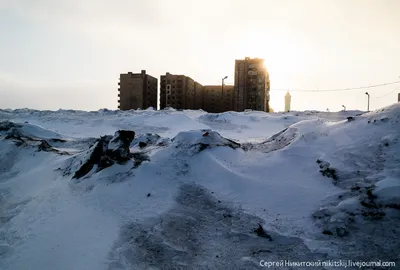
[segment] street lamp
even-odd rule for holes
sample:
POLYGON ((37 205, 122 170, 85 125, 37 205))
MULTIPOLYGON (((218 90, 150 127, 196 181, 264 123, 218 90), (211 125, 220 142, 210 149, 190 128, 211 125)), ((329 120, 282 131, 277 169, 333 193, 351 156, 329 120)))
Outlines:
POLYGON ((369 113, 370 100, 370 96, 368 92, 364 93, 368 96, 368 101, 367 110, 369 113))
POLYGON ((346 108, 343 104, 342 106, 344 111, 346 111, 346 108))
POLYGON ((224 80, 228 78, 228 76, 224 76, 226 77, 222 78, 222 102, 223 106, 222 106, 224 110, 225 105, 224 107, 225 104, 224 99, 224 80))

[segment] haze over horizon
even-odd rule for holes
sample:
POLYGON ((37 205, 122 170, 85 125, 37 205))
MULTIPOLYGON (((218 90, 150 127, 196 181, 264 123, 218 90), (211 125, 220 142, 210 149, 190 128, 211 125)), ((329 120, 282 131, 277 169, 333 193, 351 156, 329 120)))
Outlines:
MULTIPOLYGON (((63 1, 39 0, 0 0, 0 108, 65 109, 96 110, 102 108, 117 109, 119 74, 131 71, 136 73, 143 69, 156 78, 167 72, 187 75, 204 85, 221 83, 221 78, 228 75, 227 84, 233 84, 234 60, 248 56, 264 58, 271 80, 271 107, 276 111, 282 110, 285 91, 274 91, 274 89, 325 89, 357 87, 400 80, 400 36, 397 31, 400 24, 400 2, 396 0, 312 0, 296 1, 292 0, 202 1, 174 0, 167 1, 157 0, 140 1, 68 0, 63 1)), ((366 110, 367 103, 366 90, 371 94, 371 110, 395 103, 400 89, 400 83, 382 87, 339 92, 292 92, 292 110, 341 110, 344 104, 348 110, 366 110)))

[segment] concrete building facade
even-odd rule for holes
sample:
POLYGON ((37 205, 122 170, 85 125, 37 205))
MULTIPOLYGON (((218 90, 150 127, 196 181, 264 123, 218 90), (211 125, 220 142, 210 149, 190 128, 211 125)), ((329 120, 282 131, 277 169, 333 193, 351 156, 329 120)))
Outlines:
POLYGON ((183 75, 178 75, 167 73, 160 77, 160 109, 164 109, 166 107, 171 107, 177 109, 196 109, 196 107, 201 108, 202 104, 202 85, 195 81, 191 78, 187 76, 183 75))
POLYGON ((224 85, 222 93, 222 85, 210 85, 204 86, 187 76, 172 74, 167 72, 165 75, 160 76, 160 109, 163 109, 167 107, 171 107, 175 109, 202 109, 208 112, 214 113, 234 110, 234 86, 228 85, 224 85))
MULTIPOLYGON (((249 109, 270 112, 269 102, 270 98, 270 84, 269 75, 264 64, 264 59, 247 57, 243 60, 235 60, 235 67, 234 86, 221 84, 222 85, 210 85, 204 86, 187 76, 183 75, 172 74, 168 72, 164 75, 160 76, 160 109, 171 107, 177 109, 202 109, 208 112, 216 113, 228 111, 243 111, 249 109)), ((122 110, 137 109, 145 109, 149 107, 157 108, 158 91, 157 90, 157 79, 147 74, 144 69, 139 73, 135 73, 120 74, 118 108, 122 110)))
POLYGON ((145 70, 142 70, 141 73, 135 73, 129 72, 125 74, 120 74, 119 82, 118 95, 119 98, 118 103, 119 103, 118 107, 120 110, 141 109, 146 109, 150 107, 157 109, 157 90, 158 82, 157 78, 151 76, 147 74, 145 70))
POLYGON ((203 87, 203 110, 212 113, 216 113, 234 110, 234 86, 230 85, 224 85, 223 90, 221 85, 207 85, 203 87))
POLYGON ((235 60, 235 73, 234 84, 235 90, 234 94, 235 108, 236 111, 243 111, 247 109, 259 110, 269 112, 270 88, 270 81, 268 72, 264 64, 264 59, 258 58, 253 58, 245 57, 245 60, 235 60))
POLYGON ((235 89, 233 85, 223 85, 223 87, 221 87, 222 92, 222 96, 221 98, 222 102, 222 106, 221 107, 220 112, 230 111, 234 111, 235 109, 235 93, 234 89, 235 89))
POLYGON ((194 104, 195 102, 194 109, 198 110, 199 109, 203 109, 204 107, 204 94, 203 87, 200 83, 196 82, 195 81, 194 87, 195 91, 194 104))

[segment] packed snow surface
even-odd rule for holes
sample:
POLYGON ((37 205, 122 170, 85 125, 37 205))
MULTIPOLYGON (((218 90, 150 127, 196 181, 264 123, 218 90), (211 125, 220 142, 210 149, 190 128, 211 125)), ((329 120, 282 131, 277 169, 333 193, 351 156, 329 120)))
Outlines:
MULTIPOLYGON (((201 111, 152 110, 124 111, 101 110, 89 112, 68 110, 40 111, 25 109, 0 111, 0 269, 64 270, 133 269, 260 269, 260 261, 315 261, 342 260, 365 261, 379 260, 400 263, 400 103, 371 112, 350 111, 333 113, 312 111, 269 114, 253 111, 212 114, 201 111)), ((318 269, 332 269, 322 266, 318 269)))

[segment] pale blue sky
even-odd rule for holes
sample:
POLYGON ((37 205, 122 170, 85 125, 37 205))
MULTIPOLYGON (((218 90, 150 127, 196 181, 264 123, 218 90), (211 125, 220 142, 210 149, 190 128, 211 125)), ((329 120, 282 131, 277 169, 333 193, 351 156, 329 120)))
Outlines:
MULTIPOLYGON (((222 77, 228 75, 228 83, 233 82, 234 60, 247 56, 264 58, 271 77, 271 87, 288 89, 345 88, 400 80, 400 0, 204 0, 200 1, 184 0, 118 0, 114 1, 96 0, 0 0, 0 108, 71 109, 94 110, 101 108, 117 109, 118 74, 130 71, 139 73, 142 68, 157 78, 166 72, 185 74, 204 84, 219 84, 222 77)), ((349 109, 366 109, 365 89, 351 92, 309 93, 292 93, 292 108, 296 110, 316 109, 321 110, 340 110, 343 103, 349 109)), ((395 102, 400 88, 399 84, 367 90, 371 93, 371 108, 375 109, 395 102)), ((271 91, 271 106, 276 110, 283 110, 283 92, 271 91)))

